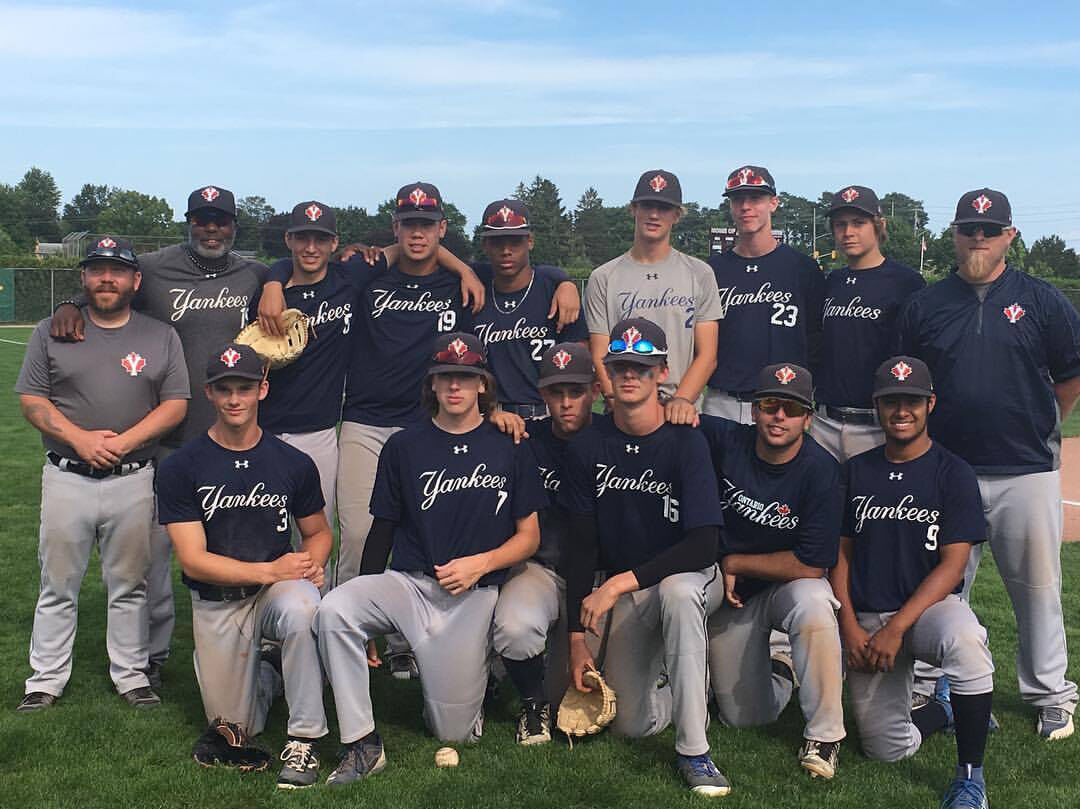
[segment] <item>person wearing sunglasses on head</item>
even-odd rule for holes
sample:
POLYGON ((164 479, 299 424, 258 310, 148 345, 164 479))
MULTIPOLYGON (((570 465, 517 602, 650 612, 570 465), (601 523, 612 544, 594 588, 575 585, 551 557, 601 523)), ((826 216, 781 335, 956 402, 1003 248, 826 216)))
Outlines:
POLYGON ((548 504, 535 457, 527 443, 517 444, 486 419, 496 399, 483 343, 471 333, 455 332, 436 337, 420 399, 428 418, 389 436, 381 455, 371 502, 372 523, 358 576, 338 586, 325 597, 315 620, 321 656, 333 690, 345 754, 326 782, 332 786, 345 785, 378 773, 386 764, 382 740, 375 728, 368 670, 381 664, 374 638, 399 632, 414 651, 423 689, 424 717, 433 734, 443 741, 477 741, 481 734, 493 612, 508 569, 533 556, 539 545, 538 511, 548 504))
MULTIPOLYGON (((237 234, 235 194, 221 186, 207 185, 190 192, 185 215, 188 229, 186 242, 169 246, 138 256, 142 282, 132 302, 133 308, 173 327, 181 338, 192 392, 185 421, 161 440, 154 463, 158 466, 176 449, 208 430, 217 416, 204 394, 204 358, 214 349, 232 339, 246 325, 249 302, 267 279, 268 269, 260 262, 242 257, 231 250, 237 234)), ((161 688, 161 670, 168 656, 175 619, 172 588, 171 545, 163 527, 154 522, 151 535, 151 562, 147 595, 150 613, 150 683, 156 688, 161 688)), ((82 341, 84 333, 84 321, 77 301, 60 303, 54 312, 50 333, 55 339, 82 341)))
MULTIPOLYGON (((1061 423, 1070 414, 1080 394, 1080 315, 1059 289, 1008 264, 1007 253, 1017 235, 1008 198, 1002 192, 983 187, 964 194, 957 203, 953 237, 957 263, 954 273, 913 296, 900 319, 901 351, 926 361, 936 382, 937 406, 929 416, 930 436, 970 464, 976 472, 989 526, 988 540, 1018 623, 1017 671, 1021 698, 1037 710, 1036 731, 1045 740, 1058 740, 1073 734, 1078 685, 1066 678, 1067 656, 1061 589, 1062 506, 1060 472, 1061 423)), ((974 547, 965 574, 965 597, 970 592, 982 546, 974 547)), ((926 672, 918 672, 924 681, 916 687, 925 693, 932 685, 926 672)))
POLYGON ((753 397, 751 426, 703 414, 700 428, 708 440, 720 490, 725 525, 720 552, 726 603, 709 618, 710 676, 721 722, 738 728, 774 722, 798 686, 800 707, 807 721, 798 761, 811 775, 831 779, 836 773, 840 743, 845 735, 841 700, 842 678, 841 646, 836 615, 838 605, 825 574, 837 561, 843 496, 839 463, 806 432, 811 419, 813 382, 810 372, 793 362, 770 365, 760 371, 753 397), (788 633, 791 655, 770 653, 770 631, 788 633))
POLYGON ((557 503, 566 511, 573 540, 565 549, 566 611, 569 631, 571 681, 579 691, 589 691, 582 678, 587 669, 600 666, 618 697, 618 710, 612 726, 616 733, 636 738, 660 733, 671 723, 675 728, 676 767, 693 793, 711 797, 727 795, 732 787, 710 757, 707 735, 707 648, 704 619, 724 598, 716 554, 721 518, 716 481, 703 435, 689 426, 667 424, 659 390, 668 377, 666 335, 661 327, 641 317, 618 321, 610 334, 604 359, 613 394, 611 417, 597 417, 569 443, 557 503), (605 638, 595 661, 586 643, 586 631, 605 638), (593 589, 598 570, 604 583, 593 589))

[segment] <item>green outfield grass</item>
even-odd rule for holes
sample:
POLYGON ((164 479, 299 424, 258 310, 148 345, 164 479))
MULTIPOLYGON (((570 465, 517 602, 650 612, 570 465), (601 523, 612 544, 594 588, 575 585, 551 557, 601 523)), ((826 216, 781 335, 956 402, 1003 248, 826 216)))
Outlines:
MULTIPOLYGON (((173 655, 164 671, 163 707, 137 714, 112 693, 104 647, 104 601, 98 559, 92 559, 84 587, 73 677, 57 708, 34 716, 14 713, 28 673, 27 654, 38 575, 36 556, 41 450, 37 435, 21 418, 12 389, 22 355, 22 346, 0 341, 0 436, 3 448, 3 489, 0 495, 0 610, 10 624, 0 639, 0 806, 27 809, 70 807, 140 809, 144 807, 371 806, 405 809, 412 807, 658 807, 703 805, 704 800, 688 795, 673 769, 672 732, 632 742, 606 734, 568 749, 562 740, 541 748, 523 749, 513 745, 513 701, 506 695, 490 708, 483 742, 462 752, 462 765, 456 770, 436 770, 431 761, 440 744, 423 730, 418 684, 394 682, 382 671, 372 678, 376 713, 390 762, 384 774, 336 793, 321 785, 302 793, 276 794, 275 771, 249 776, 198 767, 190 758, 190 746, 205 724, 191 667, 190 600, 176 579, 178 618, 173 655)), ((734 784, 734 793, 719 804, 730 807, 862 809, 866 807, 936 807, 956 761, 951 737, 933 737, 913 760, 891 765, 872 763, 859 753, 854 731, 842 750, 839 776, 831 783, 810 780, 796 764, 802 722, 797 706, 789 706, 776 726, 735 732, 713 723, 709 735, 715 759, 734 784)), ((975 588, 974 605, 989 630, 997 668, 996 714, 1003 727, 989 742, 987 769, 993 807, 1080 806, 1080 736, 1048 746, 1034 736, 1034 714, 1018 698, 1013 657, 1017 635, 1004 590, 988 556, 975 588)), ((1080 650, 1080 543, 1064 549, 1066 611, 1071 648, 1080 650)), ((260 744, 276 753, 283 745, 285 714, 279 703, 260 744)), ((325 775, 336 763, 338 747, 334 727, 322 746, 325 775)), ((2 329, 0 340, 24 343, 30 330, 2 329)), ((328 690, 325 703, 332 717, 334 704, 328 690)), ((1080 665, 1073 663, 1070 676, 1080 679, 1080 665)))

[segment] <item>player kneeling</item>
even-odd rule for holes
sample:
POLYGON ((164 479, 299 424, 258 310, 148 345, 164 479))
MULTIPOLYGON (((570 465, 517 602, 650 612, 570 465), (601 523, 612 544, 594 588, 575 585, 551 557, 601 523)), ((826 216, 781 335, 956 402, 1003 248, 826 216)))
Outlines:
POLYGON ((959 767, 940 805, 945 809, 986 809, 987 803, 982 767, 991 707, 993 666, 984 628, 959 595, 971 546, 985 540, 983 508, 975 473, 967 463, 929 438, 926 421, 936 402, 927 365, 912 357, 895 357, 882 364, 875 373, 873 394, 886 445, 855 456, 846 465, 847 490, 840 560, 832 574, 832 586, 841 605, 839 616, 854 712, 865 752, 872 758, 893 761, 914 755, 927 735, 947 727, 955 727, 959 767), (910 710, 914 661, 919 660, 939 667, 945 672, 934 699, 919 709, 910 710))
POLYGON ((282 686, 289 706, 288 738, 277 786, 288 789, 314 785, 319 764, 312 742, 328 732, 322 700, 322 677, 312 625, 332 536, 323 512, 324 504, 316 464, 307 456, 257 426, 258 402, 268 394, 261 361, 250 347, 230 343, 212 354, 207 367, 206 393, 217 413, 216 423, 206 433, 191 441, 163 462, 158 478, 158 517, 167 529, 183 572, 183 580, 191 590, 195 669, 209 727, 196 743, 193 754, 199 764, 232 766, 244 770, 264 770, 270 762, 267 753, 248 744, 248 737, 262 732, 271 700, 282 686), (262 639, 280 642, 280 664, 259 660, 262 639), (300 552, 291 552, 290 516, 295 520, 302 538, 300 552))
POLYGON ((484 418, 494 402, 494 382, 487 370, 485 349, 478 339, 464 332, 439 336, 421 398, 433 418, 390 436, 380 457, 371 504, 374 521, 365 546, 359 576, 329 592, 316 615, 320 651, 333 688, 345 756, 326 782, 330 785, 348 784, 383 770, 386 762, 381 739, 376 731, 370 695, 368 667, 380 665, 374 638, 394 632, 402 634, 415 653, 424 695, 424 716, 433 733, 444 741, 474 741, 481 735, 491 621, 505 569, 532 557, 539 545, 537 511, 547 504, 536 463, 527 445, 517 446, 484 418), (392 549, 391 570, 385 568, 392 549))

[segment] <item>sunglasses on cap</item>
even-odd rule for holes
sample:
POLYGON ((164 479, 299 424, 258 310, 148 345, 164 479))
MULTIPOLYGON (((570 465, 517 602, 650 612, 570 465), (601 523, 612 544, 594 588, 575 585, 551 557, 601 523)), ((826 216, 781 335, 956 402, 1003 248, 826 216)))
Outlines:
POLYGON ((449 348, 436 353, 433 358, 436 363, 469 366, 484 366, 485 362, 484 357, 480 354, 471 350, 467 350, 460 354, 449 348))
POLYGON ((137 260, 135 255, 131 249, 124 247, 104 247, 98 246, 87 257, 83 263, 89 270, 98 259, 116 258, 132 264, 136 264, 137 260))
POLYGON ((220 226, 229 223, 235 218, 226 212, 213 209, 202 209, 193 212, 189 215, 190 221, 199 226, 206 226, 212 223, 220 226))
POLYGON ((956 226, 957 232, 966 237, 974 237, 977 231, 981 230, 985 238, 995 238, 1001 235, 1005 227, 999 224, 985 223, 964 223, 956 226))
POLYGON ((769 397, 761 399, 756 402, 758 409, 764 413, 770 415, 775 414, 778 410, 782 409, 786 417, 793 418, 806 415, 810 412, 809 408, 802 404, 793 400, 769 397))
POLYGON ((657 348, 651 341, 644 339, 638 340, 631 345, 622 339, 616 339, 609 342, 608 354, 626 354, 630 353, 642 355, 654 355, 667 356, 667 350, 657 348))

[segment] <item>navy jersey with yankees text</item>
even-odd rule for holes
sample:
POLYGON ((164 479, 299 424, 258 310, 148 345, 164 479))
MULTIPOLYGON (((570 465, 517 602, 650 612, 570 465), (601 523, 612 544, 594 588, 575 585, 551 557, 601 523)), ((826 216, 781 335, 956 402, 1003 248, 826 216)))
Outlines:
MULTIPOLYGON (((159 522, 164 525, 171 523, 202 522, 208 552, 247 562, 269 562, 291 551, 290 517, 301 519, 321 511, 325 506, 317 468, 309 456, 264 431, 258 443, 249 450, 237 451, 224 448, 205 433, 189 442, 166 459, 158 470, 156 483, 159 522)), ((207 586, 184 575, 184 583, 195 589, 207 586)))
MULTIPOLYGON (((843 535, 854 540, 849 589, 856 611, 889 612, 899 610, 940 561, 940 546, 959 542, 982 543, 986 532, 983 505, 975 473, 967 463, 935 441, 928 451, 916 459, 900 463, 889 462, 882 445, 850 459, 845 466, 846 492, 843 535)), ((960 593, 964 584, 959 582, 953 592, 960 593)))
POLYGON ((687 532, 697 528, 723 525, 715 475, 708 459, 708 448, 700 433, 692 428, 665 423, 649 435, 637 436, 621 432, 610 417, 594 417, 593 423, 570 440, 558 500, 570 513, 595 516, 599 551, 599 568, 613 574, 637 568, 684 539, 687 532))
MULTIPOLYGON (((406 571, 421 571, 434 577, 434 566, 497 548, 516 532, 516 521, 542 509, 547 502, 534 455, 526 442, 518 445, 487 421, 465 434, 451 434, 427 420, 391 435, 381 453, 370 508, 372 516, 395 522, 391 569, 406 571)), ((506 569, 489 573, 478 581, 479 586, 499 584, 507 577, 506 569)))
POLYGON ((884 360, 896 354, 898 349, 897 319, 904 304, 912 293, 925 286, 925 281, 917 271, 887 258, 880 266, 859 270, 844 268, 831 271, 825 279, 825 295, 822 318, 822 362, 815 376, 815 400, 819 403, 840 407, 873 409, 872 392, 874 372, 884 360))
MULTIPOLYGON (((757 429, 755 425, 744 425, 718 417, 701 415, 701 430, 708 442, 720 487, 725 526, 721 542, 721 554, 763 554, 790 550, 806 566, 828 569, 834 566, 838 555, 843 493, 839 463, 809 435, 804 435, 801 448, 793 459, 784 464, 770 464, 758 457, 755 448, 757 429)), ((744 599, 764 590, 772 582, 740 577, 736 591, 744 599)))
POLYGON ((441 333, 472 330, 472 313, 462 304, 459 277, 440 266, 430 275, 418 276, 404 273, 394 265, 365 286, 360 295, 360 321, 354 329, 351 361, 347 374, 343 420, 383 427, 408 425, 425 417, 419 405, 422 381, 430 364, 435 336, 441 333))
POLYGON ((709 387, 722 391, 744 393, 754 389, 759 371, 770 363, 791 362, 805 366, 815 373, 820 357, 821 319, 825 284, 823 275, 815 260, 782 243, 766 255, 746 259, 731 250, 710 256, 709 261, 716 278, 723 315, 719 323, 717 367, 708 383, 709 387))
POLYGON ((484 307, 475 317, 473 331, 487 347, 489 365, 498 383, 500 403, 543 405, 543 401, 538 392, 539 363, 545 351, 557 342, 588 342, 588 333, 582 315, 560 333, 556 331, 557 321, 547 317, 554 291, 568 277, 560 268, 543 265, 533 267, 533 279, 526 288, 509 293, 501 293, 492 285, 492 268, 486 265, 473 265, 477 275, 487 288, 484 307))
MULTIPOLYGON (((358 309, 358 295, 368 282, 386 270, 385 260, 381 256, 373 267, 361 260, 354 260, 345 265, 331 261, 322 280, 312 284, 284 286, 285 307, 298 309, 308 316, 308 342, 302 354, 289 365, 269 372, 269 395, 259 405, 259 425, 275 434, 314 432, 335 426, 340 419, 345 376, 350 358, 354 322, 358 309)), ((269 279, 287 284, 292 275, 292 259, 282 259, 271 266, 269 279)), ((256 320, 262 289, 253 297, 249 310, 249 320, 256 320)))
POLYGON ((557 502, 565 465, 568 441, 553 434, 551 419, 530 421, 528 430, 530 436, 528 442, 536 459, 542 484, 548 495, 549 503, 539 514, 541 537, 540 547, 533 559, 556 570, 562 559, 562 550, 570 539, 566 515, 562 506, 557 502))
POLYGON ((929 418, 930 435, 972 465, 977 474, 1015 475, 1049 471, 1059 467, 1061 438, 1058 407, 1053 385, 1080 375, 1080 314, 1056 287, 1009 266, 988 288, 981 302, 974 289, 955 272, 912 296, 900 319, 901 351, 926 361, 933 377, 938 404, 929 418))

